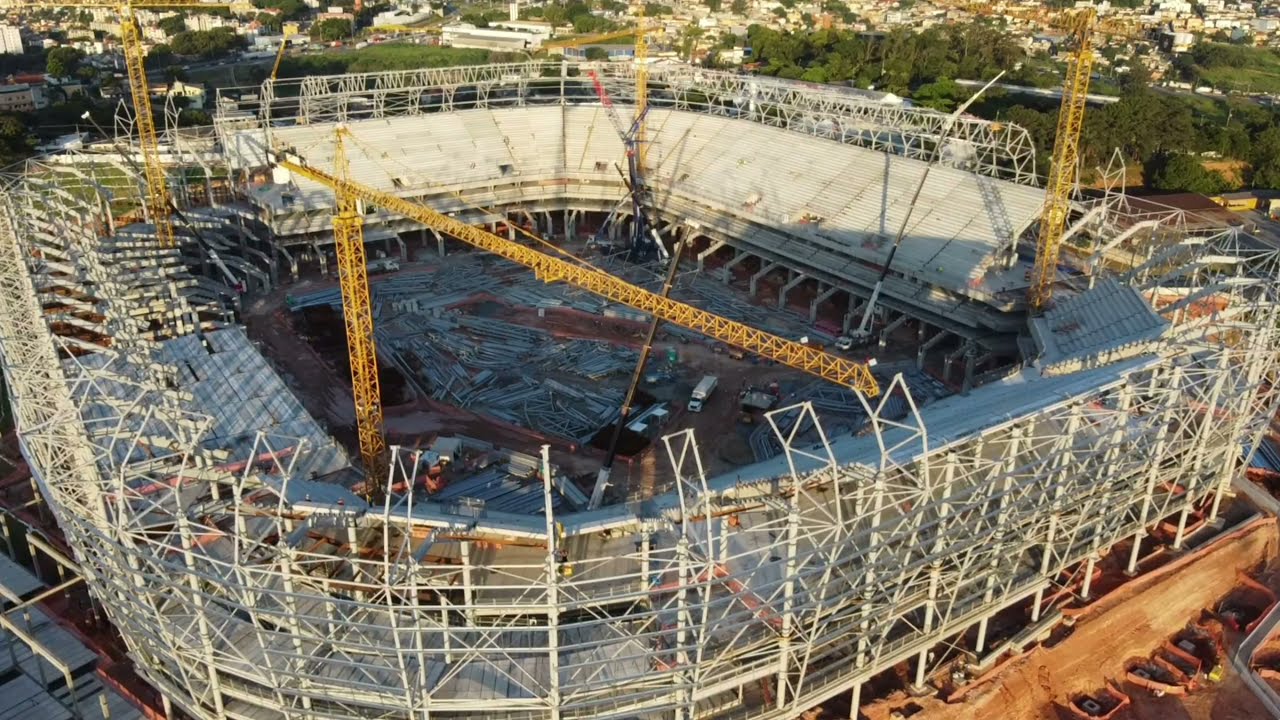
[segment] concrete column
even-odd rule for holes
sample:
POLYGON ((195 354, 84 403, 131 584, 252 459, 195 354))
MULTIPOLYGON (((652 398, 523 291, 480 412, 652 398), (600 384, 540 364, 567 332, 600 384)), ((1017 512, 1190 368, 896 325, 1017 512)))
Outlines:
POLYGON ((985 649, 986 638, 988 627, 989 617, 983 617, 978 624, 978 632, 975 644, 975 654, 980 655, 985 649))
POLYGON ((779 290, 778 307, 780 310, 784 308, 786 303, 786 297, 790 291, 808 278, 808 276, 802 273, 797 273, 779 290))
POLYGON ((861 301, 859 297, 849 292, 847 311, 842 320, 842 330, 845 334, 849 333, 851 328, 855 322, 860 322, 860 317, 865 306, 861 301))
POLYGON ((749 284, 749 293, 753 298, 756 294, 759 280, 774 270, 780 267, 780 263, 772 262, 768 262, 756 273, 751 276, 749 284))
POLYGON ((902 314, 882 329, 879 336, 879 347, 883 350, 887 345, 887 340, 889 336, 909 319, 906 314, 902 314))
MULTIPOLYGON (((945 330, 939 330, 939 332, 931 338, 923 342, 919 348, 917 354, 917 369, 923 369, 925 358, 928 351, 950 336, 949 332, 945 330)), ((925 326, 922 322, 922 328, 925 326)))
POLYGON ((549 239, 553 237, 555 231, 552 213, 549 211, 544 211, 543 214, 546 222, 545 231, 545 236, 549 239))
MULTIPOLYGON (((697 269, 700 273, 704 270, 705 260, 717 251, 726 246, 726 242, 719 240, 713 240, 708 248, 697 254, 697 269)), ((691 240, 693 236, 693 232, 691 230, 687 240, 691 240)))
POLYGON ((408 252, 406 244, 398 233, 395 237, 395 241, 398 245, 400 258, 401 263, 408 263, 408 252))
POLYGON ((918 321, 917 334, 917 344, 922 343, 925 341, 927 333, 927 324, 922 320, 918 321))
POLYGON ((749 256, 748 254, 735 248, 735 257, 732 259, 721 268, 722 274, 722 282, 727 285, 732 281, 732 269, 749 256))
POLYGON ((437 230, 431 227, 431 232, 435 237, 437 244, 438 256, 442 258, 446 255, 444 236, 437 230))
POLYGON ((833 286, 822 289, 822 283, 819 287, 820 291, 810 303, 809 314, 809 319, 810 323, 816 323, 819 305, 833 296, 839 289, 833 286))
POLYGON ((860 699, 862 687, 862 683, 858 682, 851 688, 850 703, 850 707, 849 720, 858 720, 860 707, 860 699))
POLYGON ((325 254, 322 250, 318 242, 313 242, 312 245, 314 252, 316 253, 319 264, 321 275, 327 277, 328 272, 327 269, 327 258, 325 254))
POLYGON ((507 223, 507 230, 506 234, 509 241, 514 241, 516 237, 516 233, 515 228, 511 223, 507 223))
POLYGON ((966 339, 961 347, 945 357, 943 373, 943 378, 944 382, 949 382, 951 368, 955 361, 967 353, 972 341, 966 339))
POLYGON ((1082 583, 1081 592, 1082 599, 1089 600, 1093 573, 1097 557, 1095 554, 1090 554, 1086 560, 1085 575, 1082 583))
POLYGON ((966 394, 972 389, 976 366, 977 355, 975 346, 970 346, 965 355, 964 378, 962 388, 962 394, 966 394))

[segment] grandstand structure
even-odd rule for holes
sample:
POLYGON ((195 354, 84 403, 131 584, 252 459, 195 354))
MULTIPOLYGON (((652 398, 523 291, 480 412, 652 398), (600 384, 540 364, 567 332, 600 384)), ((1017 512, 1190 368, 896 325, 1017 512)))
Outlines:
MULTIPOLYGON (((525 211, 550 235, 619 197, 611 152, 620 151, 588 88, 558 63, 319 78, 265 86, 256 101, 219 101, 218 150, 243 199, 189 212, 207 232, 164 250, 147 242, 145 221, 118 226, 114 205, 129 204, 129 184, 74 162, 35 162, 0 195, 0 352, 25 458, 92 586, 144 676, 193 718, 788 718, 838 695, 858 700, 870 677, 905 661, 920 686, 955 645, 980 658, 998 649, 992 617, 1019 605, 1030 635, 1055 623, 1064 583, 1087 598, 1098 558, 1125 543, 1131 572, 1155 546, 1151 529, 1165 527, 1176 550, 1222 517, 1224 498, 1277 407, 1279 250, 1235 229, 1188 230, 1176 216, 1154 226, 1125 216, 1112 194, 1078 207, 1076 254, 1092 273, 1063 279, 1055 307, 1030 321, 998 283, 1025 283, 1020 241, 1038 209, 1025 132, 966 119, 932 175, 890 294, 895 311, 971 339, 1004 333, 1020 359, 1003 377, 921 407, 901 379, 888 379, 861 432, 829 437, 811 404, 770 413, 784 453, 725 475, 707 475, 699 459, 717 440, 682 432, 662 439, 678 487, 640 502, 566 511, 544 454, 539 513, 518 515, 402 490, 371 504, 352 488, 362 479, 341 447, 310 417, 236 324, 224 280, 324 245, 331 200, 324 191, 271 167, 269 152, 324 166, 335 122, 350 128, 353 177, 481 223, 525 211), (802 443, 779 419, 787 412, 807 417, 821 440, 802 443)), ((881 105, 831 90, 683 68, 652 69, 650 176, 667 220, 663 232, 701 235, 710 253, 774 253, 786 269, 856 296, 878 254, 877 214, 893 228, 942 116, 881 105)), ((394 448, 388 487, 412 487, 427 459, 417 449, 394 448)), ((369 224, 392 238, 424 230, 369 210, 369 224)), ((630 69, 606 67, 611 91, 624 100, 630 69)))

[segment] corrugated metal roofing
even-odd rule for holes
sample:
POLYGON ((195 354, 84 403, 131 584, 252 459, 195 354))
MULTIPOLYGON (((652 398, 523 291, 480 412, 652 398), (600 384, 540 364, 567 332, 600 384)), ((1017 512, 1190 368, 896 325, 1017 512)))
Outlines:
POLYGON ((1136 351, 1159 339, 1170 324, 1153 309, 1136 289, 1110 278, 1100 278, 1093 288, 1074 296, 1063 298, 1040 317, 1032 319, 1031 328, 1033 336, 1041 350, 1041 362, 1043 366, 1104 353, 1112 356, 1130 349, 1136 351))

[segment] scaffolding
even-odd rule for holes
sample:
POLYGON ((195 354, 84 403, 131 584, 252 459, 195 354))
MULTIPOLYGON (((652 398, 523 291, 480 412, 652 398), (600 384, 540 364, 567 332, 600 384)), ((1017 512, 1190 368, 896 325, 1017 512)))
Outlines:
POLYGON ((678 486, 645 502, 557 513, 544 458, 540 515, 489 512, 481 503, 437 503, 415 485, 429 462, 421 450, 392 447, 390 492, 373 505, 352 490, 360 478, 264 363, 250 384, 222 378, 261 357, 234 327, 203 325, 201 334, 158 336, 138 309, 168 298, 179 269, 163 263, 145 283, 122 271, 98 192, 51 192, 38 176, 17 180, 0 197, 0 352, 25 456, 87 579, 142 672, 173 704, 197 718, 787 718, 841 693, 857 698, 869 677, 907 660, 920 684, 936 667, 929 651, 974 630, 978 655, 987 648, 991 617, 1014 604, 1030 603, 1032 623, 1046 619, 1056 579, 1086 569, 1117 544, 1131 543, 1130 569, 1138 567, 1149 528, 1169 522, 1175 548, 1188 542, 1190 517, 1217 518, 1246 451, 1258 442, 1277 401, 1280 252, 1234 230, 1184 236, 1143 257, 1140 264, 1080 294, 1127 287, 1159 313, 1164 333, 1125 355, 1101 348, 1077 369, 1050 375, 1034 368, 920 408, 901 377, 863 407, 867 427, 856 435, 828 437, 812 404, 784 408, 768 415, 782 455, 726 476, 707 477, 697 437, 686 431, 663 440, 678 486), (820 441, 800 441, 799 427, 815 427, 820 441))

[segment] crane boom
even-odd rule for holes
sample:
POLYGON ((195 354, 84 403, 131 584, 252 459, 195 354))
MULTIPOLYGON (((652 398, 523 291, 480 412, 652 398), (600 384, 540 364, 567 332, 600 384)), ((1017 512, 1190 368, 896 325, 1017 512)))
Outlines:
POLYGON ((289 44, 289 39, 296 34, 296 29, 291 25, 283 27, 282 31, 283 35, 280 47, 275 58, 269 79, 274 82, 277 78, 278 73, 284 56, 289 44))
POLYGON ((171 200, 164 168, 160 157, 158 137, 149 96, 149 86, 144 65, 145 51, 142 34, 135 15, 135 8, 214 9, 228 7, 227 3, 208 3, 197 0, 31 0, 18 4, 27 7, 58 8, 91 8, 114 9, 119 14, 121 29, 121 40, 139 137, 139 145, 146 185, 145 204, 155 229, 157 242, 162 247, 172 247, 176 244, 170 208, 171 200))
MULTIPOLYGON (((363 239, 363 218, 359 208, 360 197, 349 190, 349 182, 340 182, 334 186, 337 212, 333 222, 333 228, 347 341, 359 446, 366 473, 366 494, 371 498, 379 497, 387 480, 388 463, 385 455, 384 418, 382 409, 366 257, 363 239)), ((335 135, 335 175, 344 181, 349 177, 345 138, 349 132, 345 127, 339 127, 335 135)))
POLYGON ((1091 69, 1094 61, 1094 53, 1090 43, 1096 15, 1091 8, 1073 15, 1070 28, 1077 44, 1069 59, 1056 131, 1056 140, 1046 188, 1046 197, 1041 219, 1034 270, 1027 298, 1033 312, 1042 311, 1050 302, 1062 237, 1070 210, 1070 196, 1074 183, 1091 69))
POLYGON ((537 251, 449 217, 430 208, 352 181, 340 178, 291 158, 278 161, 280 167, 334 190, 450 235, 475 247, 532 269, 537 277, 548 283, 562 281, 701 333, 726 343, 874 397, 879 394, 879 386, 868 367, 827 353, 809 345, 785 339, 643 289, 596 269, 575 264, 537 251))

